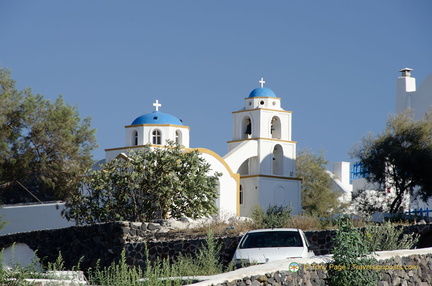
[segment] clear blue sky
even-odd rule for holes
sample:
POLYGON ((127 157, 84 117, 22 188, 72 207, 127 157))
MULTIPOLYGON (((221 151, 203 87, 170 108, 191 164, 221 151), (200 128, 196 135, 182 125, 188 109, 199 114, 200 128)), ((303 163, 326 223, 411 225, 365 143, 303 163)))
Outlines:
POLYGON ((282 108, 293 112, 293 140, 298 142, 298 151, 307 148, 317 153, 321 148, 329 161, 350 161, 349 149, 369 132, 377 133, 383 130, 388 115, 394 112, 396 79, 401 68, 411 67, 419 85, 432 71, 432 0, 299 1, 283 0, 261 1, 248 0, 190 1, 111 1, 103 0, 12 1, 0 0, 0 66, 10 68, 19 89, 28 87, 50 99, 56 99, 61 93, 67 102, 79 108, 81 117, 92 117, 92 127, 97 129, 98 149, 94 153, 96 159, 104 158, 104 149, 125 146, 124 126, 131 124, 136 117, 154 110, 152 104, 157 98, 162 105, 160 110, 182 119, 191 128, 191 147, 209 148, 222 156, 228 151, 226 141, 231 140, 232 111, 241 110, 250 91, 259 86, 258 79, 263 76, 267 84, 282 100, 282 108))

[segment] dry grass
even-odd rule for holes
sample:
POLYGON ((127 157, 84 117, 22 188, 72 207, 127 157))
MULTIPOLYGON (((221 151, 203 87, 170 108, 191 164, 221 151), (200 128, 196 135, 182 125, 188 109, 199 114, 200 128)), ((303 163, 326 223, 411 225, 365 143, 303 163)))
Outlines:
POLYGON ((356 219, 352 218, 351 220, 353 224, 354 227, 359 228, 363 228, 370 224, 370 222, 360 218, 361 219, 356 219))
POLYGON ((215 236, 226 236, 224 235, 234 236, 242 234, 248 231, 256 228, 254 222, 250 219, 242 219, 234 218, 236 219, 231 218, 228 220, 224 220, 220 218, 214 218, 211 220, 207 220, 193 226, 193 227, 183 230, 187 233, 197 235, 206 235, 210 228, 215 236))
POLYGON ((322 230, 323 228, 322 224, 319 219, 320 218, 309 216, 292 216, 288 222, 287 223, 287 227, 292 228, 296 228, 304 230, 322 230))
MULTIPOLYGON (((253 221, 252 219, 238 218, 222 219, 217 217, 215 218, 195 223, 187 229, 177 230, 177 231, 188 235, 205 236, 208 232, 210 228, 215 236, 234 236, 241 235, 247 232, 247 231, 259 228, 253 221)), ((319 217, 295 215, 290 217, 285 226, 288 228, 297 228, 306 231, 316 231, 332 229, 336 229, 337 227, 334 220, 317 218, 319 217)), ((362 219, 351 219, 354 226, 358 228, 362 228, 367 226, 369 222, 362 219)))

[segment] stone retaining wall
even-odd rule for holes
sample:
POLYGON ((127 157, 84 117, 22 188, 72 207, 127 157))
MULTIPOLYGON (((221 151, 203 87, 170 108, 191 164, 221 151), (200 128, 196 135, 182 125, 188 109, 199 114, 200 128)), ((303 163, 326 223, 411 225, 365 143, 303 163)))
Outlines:
POLYGON ((111 224, 101 224, 60 229, 46 230, 20 233, 0 236, 0 249, 10 246, 14 243, 26 243, 32 250, 37 251, 37 255, 43 264, 56 261, 60 251, 65 263, 65 268, 69 270, 74 266, 78 265, 80 258, 82 257, 81 265, 83 268, 94 267, 98 259, 100 259, 101 265, 105 266, 114 261, 118 260, 123 249, 124 239, 122 238, 123 232, 121 225, 117 223, 111 224))
MULTIPOLYGON (((67 270, 77 265, 80 259, 82 268, 94 267, 99 259, 101 266, 108 266, 111 262, 119 260, 122 250, 126 251, 127 262, 131 265, 138 265, 143 266, 145 261, 145 243, 149 250, 149 259, 153 261, 157 258, 175 257, 179 253, 192 255, 198 251, 205 242, 205 236, 197 236, 176 232, 168 232, 168 229, 157 223, 125 222, 116 222, 49 230, 36 231, 0 236, 0 249, 10 246, 15 242, 25 243, 32 249, 36 251, 38 256, 45 262, 54 262, 61 251, 67 270)), ((307 237, 318 246, 317 255, 328 254, 333 247, 334 230, 327 231, 315 231, 305 232, 307 237)), ((240 238, 239 236, 222 236, 217 238, 222 247, 220 254, 221 261, 226 264, 230 261, 240 238)), ((431 224, 405 226, 405 232, 409 233, 414 232, 422 234, 431 233, 431 224)))
MULTIPOLYGON (((403 285, 416 285, 423 286, 432 285, 432 254, 426 254, 422 255, 413 255, 405 257, 397 256, 393 258, 380 261, 376 264, 377 268, 382 267, 382 270, 378 271, 379 275, 379 280, 376 284, 380 286, 403 285)), ((308 286, 317 285, 326 285, 327 273, 328 265, 324 264, 315 264, 317 265, 306 267, 301 264, 299 272, 292 272, 288 270, 269 273, 245 277, 232 281, 227 281, 223 283, 217 283, 216 286, 237 286, 252 285, 256 286, 261 285, 304 285, 308 286)), ((210 285, 214 285, 209 281, 210 285)))

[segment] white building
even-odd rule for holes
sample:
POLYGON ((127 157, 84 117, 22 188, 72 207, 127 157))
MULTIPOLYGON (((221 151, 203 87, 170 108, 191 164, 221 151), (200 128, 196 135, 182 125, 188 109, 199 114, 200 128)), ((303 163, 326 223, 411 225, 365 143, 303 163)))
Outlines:
POLYGON ((341 162, 337 162, 333 163, 333 172, 327 171, 327 172, 332 180, 332 191, 339 194, 339 201, 342 203, 347 203, 351 202, 352 197, 353 185, 351 182, 351 173, 350 162, 341 162))
POLYGON ((414 119, 418 120, 423 118, 427 111, 431 110, 432 104, 432 74, 427 77, 423 82, 417 90, 415 77, 411 77, 411 73, 412 69, 408 68, 405 68, 399 71, 403 74, 397 78, 396 95, 396 113, 400 113, 404 112, 407 108, 411 108, 414 113, 414 119))
MULTIPOLYGON (((396 95, 396 113, 403 113, 408 107, 412 110, 415 120, 419 120, 423 118, 427 112, 431 110, 432 106, 432 74, 429 75, 417 89, 415 77, 411 77, 411 72, 414 69, 405 68, 401 70, 401 76, 397 78, 396 95)), ((427 208, 432 209, 432 200, 424 202, 415 197, 411 199, 410 209, 425 209, 427 208)))
MULTIPOLYGON (((245 107, 241 110, 233 112, 233 139, 228 142, 229 153, 222 158, 213 151, 202 148, 198 149, 202 155, 212 166, 212 172, 218 171, 223 174, 219 179, 219 197, 216 203, 221 215, 249 216, 253 207, 258 205, 265 209, 270 205, 291 206, 294 214, 301 212, 301 197, 300 188, 301 180, 296 177, 296 142, 292 141, 292 112, 283 110, 281 106, 281 99, 276 96, 273 91, 265 87, 263 79, 260 80, 261 87, 254 89, 245 100, 245 107)), ((185 126, 182 121, 171 115, 163 113, 158 110, 161 105, 156 101, 155 105, 156 111, 138 117, 129 125, 125 126, 126 132, 125 147, 106 149, 106 161, 109 162, 128 150, 132 148, 140 148, 149 143, 154 147, 163 146, 168 139, 183 145, 185 149, 189 149, 189 127, 185 126)))
MULTIPOLYGON (((432 74, 427 77, 420 86, 421 87, 417 88, 415 78, 411 76, 412 69, 408 68, 400 69, 401 76, 397 78, 396 85, 396 91, 395 110, 396 114, 404 112, 409 108, 413 113, 414 119, 418 120, 424 118, 426 112, 432 108, 432 74)), ((407 199, 405 208, 414 209, 419 209, 432 208, 432 201, 424 202, 414 197, 407 199)), ((368 183, 364 178, 358 178, 353 181, 353 192, 355 193, 359 190, 369 190, 372 192, 378 186, 368 183)), ((387 189, 387 197, 391 198, 393 194, 393 189, 389 186, 387 189)))

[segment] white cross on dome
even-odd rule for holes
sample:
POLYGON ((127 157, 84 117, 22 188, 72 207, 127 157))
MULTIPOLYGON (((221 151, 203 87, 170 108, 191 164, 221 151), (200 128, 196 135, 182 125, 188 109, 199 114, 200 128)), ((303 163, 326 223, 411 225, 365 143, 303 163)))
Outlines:
POLYGON ((156 109, 157 112, 159 108, 160 107, 162 106, 158 101, 157 99, 155 103, 153 103, 153 105, 156 109))
POLYGON ((264 87, 265 80, 264 82, 264 80, 261 76, 260 82, 259 80, 260 86, 261 88, 264 87))

